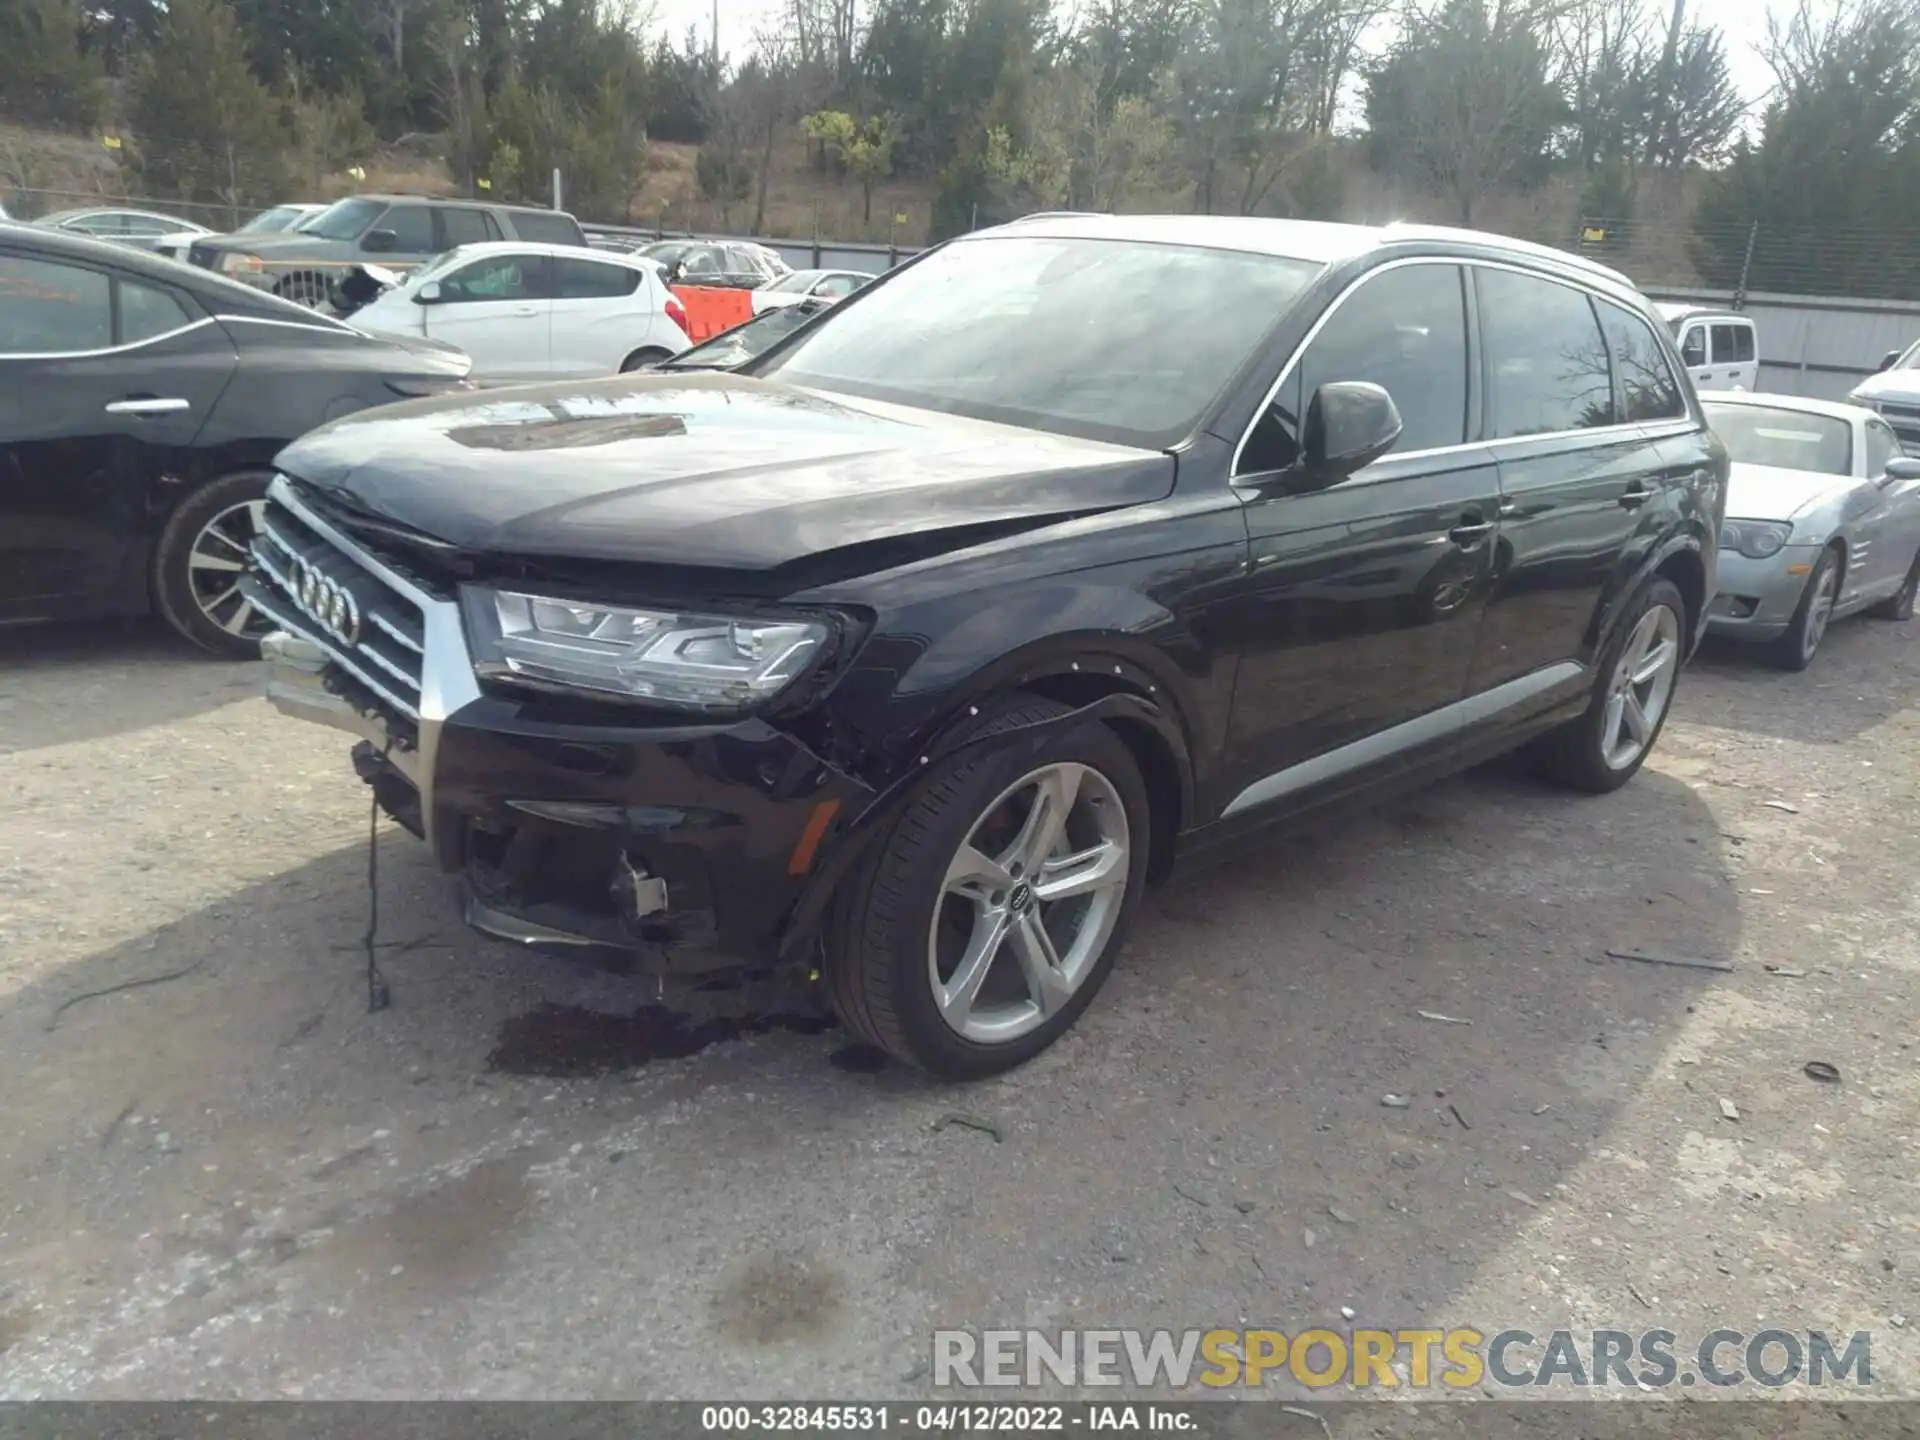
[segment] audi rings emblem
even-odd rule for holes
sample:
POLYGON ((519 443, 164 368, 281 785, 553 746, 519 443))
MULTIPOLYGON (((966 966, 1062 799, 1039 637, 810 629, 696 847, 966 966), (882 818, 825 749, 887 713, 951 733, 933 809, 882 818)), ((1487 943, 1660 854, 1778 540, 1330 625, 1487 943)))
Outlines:
POLYGON ((289 577, 295 601, 330 637, 347 647, 357 647, 361 631, 361 613, 353 594, 344 586, 299 557, 291 557, 289 577))

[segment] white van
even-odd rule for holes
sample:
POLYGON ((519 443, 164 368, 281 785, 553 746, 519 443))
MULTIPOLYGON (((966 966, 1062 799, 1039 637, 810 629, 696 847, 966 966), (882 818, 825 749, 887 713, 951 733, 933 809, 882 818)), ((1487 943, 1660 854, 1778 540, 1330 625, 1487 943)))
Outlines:
POLYGON ((1683 304, 1662 303, 1656 307, 1668 322, 1684 363, 1698 390, 1756 391, 1759 367, 1756 330, 1753 320, 1744 314, 1683 304))

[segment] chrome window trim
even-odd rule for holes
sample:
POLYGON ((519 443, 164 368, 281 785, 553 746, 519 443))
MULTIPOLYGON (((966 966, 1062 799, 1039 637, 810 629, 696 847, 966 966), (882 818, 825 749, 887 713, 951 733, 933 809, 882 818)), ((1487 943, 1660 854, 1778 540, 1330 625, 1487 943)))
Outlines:
POLYGON ((82 360, 130 353, 214 323, 214 317, 206 317, 168 331, 132 343, 82 351, 38 352, 0 352, 0 361, 82 360))
MULTIPOLYGON (((1571 288, 1593 301, 1605 301, 1633 316, 1634 312, 1595 286, 1525 266, 1470 257, 1437 255, 1406 257, 1369 269, 1333 299, 1295 348, 1253 414, 1233 452, 1229 468, 1230 486, 1241 489, 1241 476, 1240 461, 1254 431, 1296 369, 1306 351, 1337 311, 1371 279, 1394 270, 1420 265, 1444 265, 1499 270, 1571 288)), ((1644 432, 1649 426, 1671 424, 1692 429, 1695 417, 1689 415, 1653 421, 1619 422, 1610 425, 1519 436, 1462 441, 1458 444, 1387 453, 1377 463, 1485 450, 1494 445, 1644 432)))

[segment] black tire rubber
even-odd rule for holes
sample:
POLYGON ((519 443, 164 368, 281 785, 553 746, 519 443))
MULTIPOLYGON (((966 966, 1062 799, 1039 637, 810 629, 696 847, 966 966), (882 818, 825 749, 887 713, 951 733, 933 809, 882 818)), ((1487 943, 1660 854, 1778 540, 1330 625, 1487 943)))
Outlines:
POLYGON ((1904 621, 1910 619, 1914 612, 1917 596, 1920 596, 1920 553, 1916 555, 1900 590, 1873 606, 1867 613, 1870 617, 1895 621, 1904 621))
POLYGON ((1608 765, 1602 753, 1604 724, 1610 683, 1621 654, 1641 619, 1656 605, 1666 605, 1677 616, 1682 646, 1688 635, 1686 606, 1677 586, 1660 576, 1651 577, 1629 602, 1597 664, 1593 697, 1582 716, 1546 736, 1534 749, 1540 771, 1549 778, 1572 789, 1599 795, 1619 789, 1637 773, 1656 744, 1674 705, 1671 695, 1642 752, 1630 765, 1617 769, 1608 765))
MULTIPOLYGON (((1100 722, 1086 722, 1050 737, 1041 751, 1012 755, 1006 747, 985 746, 957 762, 934 766, 903 814, 868 846, 867 852, 840 888, 840 900, 827 931, 823 975, 827 995, 848 1031, 907 1063, 944 1079, 984 1078, 1022 1064, 1049 1046, 1076 1021, 1102 988, 1125 938, 1145 883, 1151 836, 1151 804, 1134 756, 1119 735, 1100 722), (1043 1025, 1008 1043, 988 1046, 963 1038, 940 1017, 927 975, 927 940, 933 905, 944 870, 987 804, 1028 769, 1070 759, 1099 769, 1113 784, 1126 810, 1132 853, 1122 911, 1105 948, 1073 998, 1043 1025)), ((1041 697, 1017 696, 984 713, 977 735, 1056 718, 1071 708, 1041 697)))
POLYGON ((621 373, 632 373, 641 369, 645 366, 672 358, 672 352, 663 348, 647 347, 636 351, 625 358, 620 367, 621 373))
MULTIPOLYGON (((1804 654, 1804 633, 1810 619, 1814 594, 1823 576, 1841 564, 1838 550, 1830 546, 1825 549, 1808 578, 1801 597, 1786 631, 1766 647, 1765 654, 1770 663, 1783 670, 1796 673, 1806 670, 1818 653, 1818 645, 1812 654, 1804 654)), ((1836 605, 1839 597, 1836 590, 1836 605)))
POLYGON ((210 518, 233 505, 263 497, 273 476, 268 470, 246 470, 228 474, 192 493, 169 517, 155 549, 152 583, 155 607, 171 628, 200 648, 225 659, 259 659, 259 642, 235 636, 208 620, 193 597, 187 564, 195 538, 210 518))

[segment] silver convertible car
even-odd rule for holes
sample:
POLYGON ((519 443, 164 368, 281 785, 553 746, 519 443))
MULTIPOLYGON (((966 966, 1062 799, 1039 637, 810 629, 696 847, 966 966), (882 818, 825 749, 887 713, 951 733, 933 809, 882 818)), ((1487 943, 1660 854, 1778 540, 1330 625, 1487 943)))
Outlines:
POLYGON ((1802 670, 1813 660, 1831 620, 1864 610, 1897 621, 1911 616, 1920 582, 1920 459, 1904 457, 1894 434, 1877 414, 1862 407, 1785 395, 1716 393, 1702 398, 1707 418, 1733 461, 1719 559, 1718 593, 1710 609, 1710 632, 1766 644, 1769 658, 1787 670, 1802 670))

